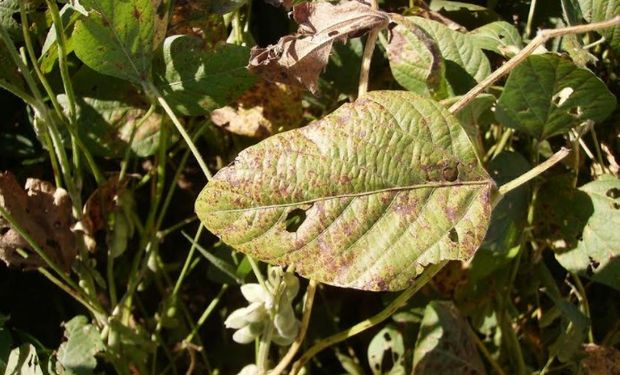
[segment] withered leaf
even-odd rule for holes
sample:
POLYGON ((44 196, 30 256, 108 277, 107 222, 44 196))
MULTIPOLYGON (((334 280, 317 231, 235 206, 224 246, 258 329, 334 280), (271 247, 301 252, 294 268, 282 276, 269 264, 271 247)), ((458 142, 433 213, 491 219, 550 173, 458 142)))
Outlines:
POLYGON ((333 5, 327 2, 303 3, 294 7, 292 13, 294 20, 300 25, 296 34, 282 37, 277 44, 262 48, 253 47, 251 53, 248 70, 261 74, 267 80, 306 87, 313 93, 317 93, 317 79, 327 63, 332 46, 335 41, 345 42, 349 38, 358 37, 373 29, 386 27, 391 20, 387 13, 373 9, 359 1, 349 1, 337 5, 333 5))
MULTIPOLYGON (((54 187, 51 183, 33 178, 28 179, 25 186, 25 190, 21 188, 13 174, 6 172, 0 175, 0 204, 32 238, 52 260, 66 270, 69 269, 77 253, 74 235, 71 230, 72 219, 70 198, 64 189, 54 187)), ((28 268, 43 265, 43 261, 35 254, 31 254, 32 248, 28 243, 4 218, 0 217, 0 259, 10 266, 24 267, 28 268), (24 258, 16 252, 20 248, 29 251, 29 258, 24 258)))
POLYGON ((247 91, 234 103, 230 106, 222 107, 211 112, 211 120, 215 125, 219 126, 232 133, 249 137, 263 138, 282 131, 296 128, 300 123, 303 117, 303 109, 302 102, 303 88, 289 86, 279 83, 275 83, 262 80, 256 83, 252 89, 247 91))

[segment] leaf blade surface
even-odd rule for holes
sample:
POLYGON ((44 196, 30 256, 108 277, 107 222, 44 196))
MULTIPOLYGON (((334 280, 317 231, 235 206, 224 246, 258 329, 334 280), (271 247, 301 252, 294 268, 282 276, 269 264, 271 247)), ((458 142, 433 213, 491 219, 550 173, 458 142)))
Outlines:
POLYGON ((371 290, 398 290, 407 287, 426 266, 447 259, 467 259, 475 252, 485 234, 491 207, 490 197, 495 185, 478 161, 470 140, 455 118, 437 102, 405 92, 373 92, 351 104, 346 104, 327 117, 304 128, 276 135, 242 152, 232 165, 220 171, 201 193, 196 204, 196 212, 206 227, 236 249, 271 263, 295 265, 301 275, 334 285, 371 290))

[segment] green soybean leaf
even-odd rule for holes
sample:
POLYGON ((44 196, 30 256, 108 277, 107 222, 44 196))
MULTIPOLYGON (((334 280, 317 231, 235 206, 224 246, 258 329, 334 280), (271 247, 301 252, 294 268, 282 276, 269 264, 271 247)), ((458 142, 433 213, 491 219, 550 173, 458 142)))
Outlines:
MULTIPOLYGON (((131 84, 124 81, 99 74, 85 66, 74 75, 74 83, 78 97, 77 102, 77 111, 78 133, 83 142, 93 154, 110 158, 123 158, 128 146, 135 155, 142 157, 150 156, 157 150, 161 126, 167 122, 166 117, 156 112, 152 113, 149 117, 143 120, 149 106, 141 100, 131 84), (131 135, 137 125, 131 146, 131 135)), ((58 97, 60 103, 64 108, 68 108, 68 100, 64 94, 58 97)))
POLYGON ((22 345, 12 350, 9 356, 4 374, 17 374, 40 375, 44 375, 35 347, 31 344, 22 344, 22 345))
POLYGON ((353 103, 344 105, 328 116, 306 127, 279 134, 241 152, 232 165, 219 171, 201 193, 196 203, 196 212, 206 227, 236 249, 271 263, 296 265, 295 270, 303 276, 334 285, 370 290, 397 290, 405 288, 429 265, 448 259, 469 259, 478 247, 487 229, 495 184, 482 167, 467 135, 458 122, 440 103, 407 92, 391 91, 374 91, 353 103))
POLYGON ((470 88, 490 74, 491 71, 490 64, 483 51, 475 44, 475 40, 470 35, 458 32, 451 29, 440 22, 429 20, 419 17, 407 17, 406 20, 412 22, 418 26, 434 39, 445 62, 445 74, 452 90, 456 94, 463 94, 470 88))
MULTIPOLYGON (((589 22, 601 22, 612 18, 620 14, 620 0, 578 0, 583 17, 589 22)), ((612 27, 598 30, 599 33, 606 38, 611 47, 617 51, 620 51, 620 25, 616 25, 612 27)))
POLYGON ((406 373, 405 364, 405 347, 402 335, 394 326, 387 326, 377 333, 373 338, 368 346, 367 355, 369 364, 372 371, 373 375, 400 375, 406 373))
POLYGON ((495 52, 502 55, 506 55, 510 52, 518 51, 522 45, 522 39, 516 27, 504 21, 495 21, 480 27, 469 32, 469 36, 473 37, 474 42, 479 48, 495 52))
POLYGON ((92 374, 97 364, 95 355, 105 349, 104 344, 97 329, 92 325, 88 323, 88 319, 84 316, 76 316, 65 324, 65 336, 68 340, 61 344, 57 355, 58 361, 64 369, 64 374, 69 375, 81 375, 92 374))
POLYGON ((589 217, 584 217, 585 221, 582 231, 578 237, 576 245, 556 250, 556 258, 567 270, 585 275, 596 281, 607 285, 620 291, 620 233, 618 229, 620 225, 620 179, 606 175, 579 188, 582 193, 587 195, 591 201, 591 210, 583 209, 584 205, 561 203, 577 214, 582 212, 591 213, 589 217))
POLYGON ((391 31, 391 36, 387 51, 391 69, 394 77, 399 84, 408 90, 419 94, 443 98, 448 95, 445 74, 445 64, 438 45, 434 39, 424 29, 404 17, 391 31))
POLYGON ((81 15, 76 24, 73 36, 73 45, 76 54, 84 63, 97 72, 130 81, 139 84, 148 80, 150 76, 155 22, 153 8, 150 0, 81 0, 80 3, 89 11, 88 16, 81 15))
POLYGON ((587 120, 598 122, 603 120, 611 114, 616 106, 616 99, 599 78, 588 70, 578 67, 569 60, 555 54, 531 55, 524 62, 511 72, 496 108, 496 117, 503 125, 526 133, 539 139, 543 139, 568 132, 571 128, 587 120))
POLYGON ((461 315, 452 302, 444 301, 432 301, 426 308, 414 352, 413 373, 422 375, 429 374, 486 374, 485 369, 469 331, 468 323, 461 315))
POLYGON ((214 109, 225 106, 234 100, 255 83, 255 78, 245 69, 249 58, 249 48, 233 45, 225 45, 210 51, 203 48, 203 43, 201 39, 185 35, 177 35, 166 38, 154 68, 155 82, 171 105, 179 112, 186 115, 203 115, 214 109))

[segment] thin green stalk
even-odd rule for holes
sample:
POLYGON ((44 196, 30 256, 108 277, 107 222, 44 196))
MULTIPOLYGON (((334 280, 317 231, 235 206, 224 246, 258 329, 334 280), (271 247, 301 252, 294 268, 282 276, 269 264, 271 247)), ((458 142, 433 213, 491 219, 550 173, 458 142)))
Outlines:
POLYGON ((6 90, 19 98, 25 102, 25 103, 34 108, 37 108, 39 105, 35 98, 17 86, 10 83, 4 80, 0 80, 0 87, 6 90))
POLYGON ((610 173, 609 168, 604 164, 603 159, 601 148, 598 139, 594 126, 592 126, 590 131, 592 136, 595 147, 595 149, 597 156, 598 161, 601 166, 602 169, 608 173, 610 173))
MULTIPOLYGON (((64 113, 49 82, 38 66, 38 60, 34 50, 28 27, 28 21, 26 12, 22 2, 20 2, 20 13, 22 20, 22 31, 27 52, 32 64, 34 71, 45 90, 57 116, 60 122, 70 124, 66 127, 72 138, 74 161, 76 173, 79 173, 80 167, 80 150, 84 155, 88 164, 91 169, 96 180, 99 183, 103 182, 103 177, 99 170, 97 165, 89 150, 84 146, 77 134, 76 128, 76 105, 75 97, 68 70, 68 66, 66 58, 66 43, 59 13, 58 20, 54 19, 54 13, 52 8, 50 8, 54 22, 57 35, 57 40, 59 56, 59 65, 61 69, 61 75, 69 103, 69 108, 70 116, 67 122, 64 113)), ((75 184, 75 179, 79 179, 79 175, 72 176, 73 182, 64 181, 69 189, 69 184, 75 184)), ((54 119, 48 116, 48 120, 53 121, 54 119)), ((56 6, 56 12, 59 12, 56 6)))
POLYGON ((564 35, 585 33, 615 26, 620 24, 620 15, 609 20, 581 25, 555 29, 547 29, 539 31, 537 36, 512 58, 469 91, 464 95, 454 104, 448 109, 452 114, 456 113, 464 108, 481 93, 502 77, 511 71, 522 62, 539 47, 543 45, 550 39, 564 35))
POLYGON ((505 338, 507 346, 514 351, 514 355, 511 358, 515 359, 516 371, 517 375, 526 375, 526 366, 524 361, 521 347, 517 336, 512 327, 510 319, 507 312, 504 307, 502 310, 498 312, 498 316, 500 320, 500 327, 502 333, 502 337, 505 338))
POLYGON ((55 28, 56 36, 56 43, 58 47, 58 58, 60 71, 64 89, 68 99, 69 107, 69 112, 70 122, 74 124, 76 123, 77 115, 76 106, 76 99, 68 67, 68 63, 66 57, 68 53, 66 37, 64 31, 64 27, 56 2, 51 0, 46 0, 52 19, 55 28))
POLYGON ((47 79, 38 66, 38 59, 34 50, 34 49, 28 28, 29 23, 23 0, 19 2, 20 14, 23 38, 26 51, 31 62, 35 73, 39 81, 43 87, 54 109, 59 117, 63 119, 64 115, 62 108, 57 100, 56 96, 47 79))
POLYGON ((563 148, 557 152, 548 159, 530 170, 522 175, 514 179, 499 187, 499 194, 504 195, 510 191, 515 189, 534 178, 541 174, 559 162, 563 159, 569 154, 570 150, 563 148))
POLYGON ((204 311, 197 323, 192 330, 183 341, 187 343, 192 342, 199 330, 210 315, 214 310, 221 300, 222 297, 226 291, 230 286, 227 284, 223 284, 220 289, 220 290, 214 299, 210 303, 204 311))
POLYGON ((116 306, 118 301, 116 284, 114 276, 114 258, 111 253, 111 249, 109 248, 107 253, 106 274, 108 290, 109 291, 110 303, 111 306, 116 306))
POLYGON ((495 371, 499 375, 506 375, 506 374, 498 363, 488 350, 482 341, 478 336, 468 324, 467 326, 470 336, 474 341, 479 350, 487 361, 495 371))
POLYGON ((193 259, 193 255, 196 249, 196 245, 198 242, 204 228, 203 225, 199 225, 198 229, 194 237, 193 241, 181 271, 177 279, 174 287, 172 292, 172 296, 177 296, 178 293, 183 282, 184 281, 192 259, 193 259))
POLYGON ((269 290, 264 278, 257 263, 251 256, 247 255, 246 256, 250 264, 259 284, 266 290, 269 290))
POLYGON ((158 231, 156 236, 160 239, 163 239, 172 233, 180 229, 185 226, 190 224, 194 222, 198 219, 196 215, 192 215, 192 216, 182 220, 166 229, 158 231))
POLYGON ((413 283, 409 288, 404 291, 398 296, 383 310, 374 316, 336 334, 323 339, 316 343, 302 355, 300 359, 295 362, 291 371, 291 375, 297 374, 307 362, 320 352, 329 347, 354 336, 382 322, 390 317, 400 308, 405 305, 408 300, 433 278, 433 276, 447 264, 447 261, 442 261, 436 264, 429 265, 413 283))
POLYGON ((581 281, 579 276, 577 274, 570 272, 571 276, 575 284, 575 287, 578 294, 578 298, 582 307, 582 311, 589 321, 590 323, 588 326, 588 340, 590 344, 595 342, 593 333, 592 328, 592 321, 589 304, 586 292, 584 287, 581 281))
MULTIPOLYGON (((4 43, 11 58, 18 68, 37 102, 42 104, 44 102, 40 91, 37 85, 24 61, 20 56, 10 36, 2 24, 0 24, 0 38, 4 43)), ((33 107, 38 111, 43 111, 43 108, 40 106, 33 107)))
POLYGON ((17 221, 4 207, 0 206, 0 215, 4 217, 9 223, 30 246, 35 252, 55 273, 59 275, 64 282, 72 288, 76 290, 80 289, 78 285, 62 270, 60 266, 55 263, 39 245, 30 235, 27 230, 20 225, 17 221))
POLYGON ((316 291, 318 283, 314 280, 310 280, 307 288, 305 301, 303 311, 304 309, 300 330, 297 336, 284 357, 280 361, 274 369, 270 371, 269 375, 278 375, 286 369, 300 348, 305 338, 309 324, 316 291))
POLYGON ((154 97, 164 110, 173 123, 196 159, 205 176, 209 180, 213 177, 209 169, 197 148, 189 135, 165 99, 156 87, 150 82, 144 84, 146 91, 154 97))
POLYGON ((525 29, 525 35, 528 39, 530 35, 531 35, 533 22, 537 0, 531 0, 527 21, 525 29))
MULTIPOLYGON (((162 224, 166 213, 171 202, 177 187, 177 183, 179 180, 181 175, 184 170, 189 157, 191 151, 189 149, 185 149, 185 151, 178 165, 174 168, 176 171, 174 176, 170 183, 167 193, 162 205, 159 216, 156 221, 156 227, 158 231, 162 224)), ((204 125, 197 130, 192 137, 192 141, 196 141, 199 136, 203 134, 206 128, 204 125)), ((170 232, 168 231, 174 228, 170 228, 159 234, 160 238, 164 237, 170 232)))
POLYGON ((98 321, 102 322, 106 319, 102 319, 105 315, 94 306, 80 296, 79 293, 69 287, 65 284, 61 280, 57 278, 46 269, 42 267, 40 267, 36 270, 40 273, 50 281, 68 294, 74 299, 81 304, 87 309, 95 316, 98 321))

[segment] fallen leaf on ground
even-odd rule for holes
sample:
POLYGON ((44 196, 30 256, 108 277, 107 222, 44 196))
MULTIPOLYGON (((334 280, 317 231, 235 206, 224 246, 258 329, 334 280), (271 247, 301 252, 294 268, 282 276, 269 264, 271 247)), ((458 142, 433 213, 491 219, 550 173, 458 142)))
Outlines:
POLYGON ((292 15, 294 20, 300 25, 296 34, 282 37, 277 44, 262 48, 252 48, 248 70, 261 74, 267 80, 305 87, 313 93, 317 93, 317 81, 320 74, 326 66, 332 46, 335 41, 345 42, 349 38, 358 37, 373 29, 386 27, 391 20, 387 13, 373 9, 359 1, 350 1, 335 5, 326 2, 306 3, 293 7, 292 15))
MULTIPOLYGON (((52 260, 66 270, 69 269, 77 253, 74 235, 71 231, 72 218, 71 213, 71 202, 67 192, 63 189, 54 187, 51 183, 33 178, 28 178, 24 190, 18 183, 14 175, 9 172, 0 174, 0 206, 9 213, 16 222, 21 226, 52 260)), ((30 268, 44 265, 42 259, 32 252, 32 248, 28 243, 5 219, 0 217, 0 260, 11 266, 30 268), (30 256, 24 259, 18 252, 17 248, 27 250, 30 256)))

